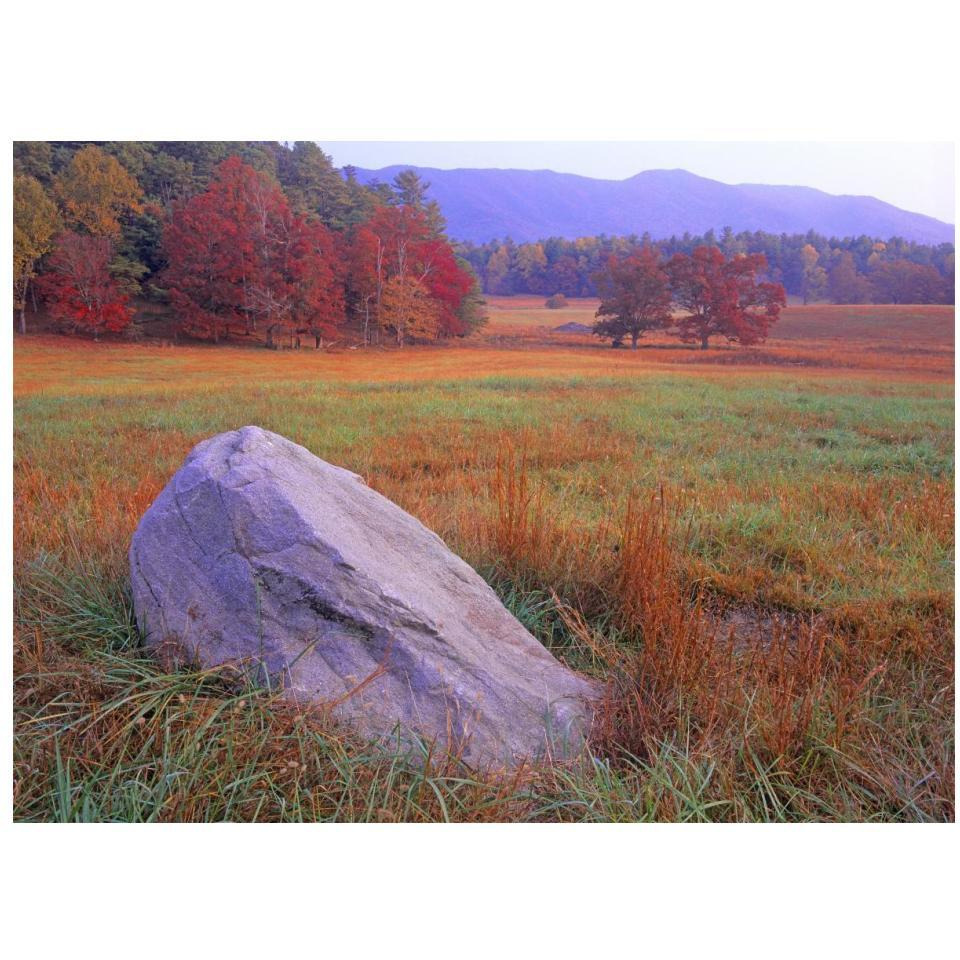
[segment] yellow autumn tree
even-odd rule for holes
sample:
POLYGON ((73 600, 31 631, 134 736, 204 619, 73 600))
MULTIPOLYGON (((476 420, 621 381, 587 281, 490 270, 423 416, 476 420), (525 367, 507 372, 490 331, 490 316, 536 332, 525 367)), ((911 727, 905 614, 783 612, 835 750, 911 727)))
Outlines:
POLYGON ((408 275, 398 275, 389 280, 384 288, 380 308, 381 312, 380 319, 381 325, 395 332, 398 346, 402 346, 407 339, 413 337, 436 337, 438 329, 440 316, 440 308, 436 301, 431 298, 424 284, 415 278, 408 275))
POLYGON ((511 265, 510 247, 502 245, 492 253, 488 260, 485 270, 487 280, 486 289, 490 292, 496 294, 508 294, 512 292, 509 281, 511 265))
POLYGON ((135 178, 112 156, 92 144, 76 152, 67 167, 55 182, 55 191, 67 220, 95 236, 118 237, 121 228, 119 218, 126 212, 138 213, 142 211, 142 191, 135 178))
POLYGON ((516 268, 528 290, 541 291, 542 284, 541 280, 548 264, 544 249, 540 243, 526 243, 517 247, 516 268))
POLYGON ((33 176, 19 175, 14 177, 14 222, 13 267, 14 305, 20 314, 20 333, 26 333, 25 307, 30 284, 35 275, 38 261, 52 249, 55 237, 60 227, 60 221, 56 205, 47 195, 42 185, 33 176))
POLYGON ((805 306, 812 299, 822 295, 827 285, 827 275, 825 269, 819 265, 819 254, 815 247, 808 243, 800 250, 800 258, 802 271, 801 284, 801 292, 805 306))

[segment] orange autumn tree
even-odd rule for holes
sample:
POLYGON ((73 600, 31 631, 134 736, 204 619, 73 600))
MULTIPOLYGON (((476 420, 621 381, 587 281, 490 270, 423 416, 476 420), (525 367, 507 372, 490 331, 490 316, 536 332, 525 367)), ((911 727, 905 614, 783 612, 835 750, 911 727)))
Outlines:
POLYGON ((441 305, 432 298, 424 282, 409 274, 400 274, 390 279, 384 287, 381 303, 381 321, 384 327, 394 332, 398 346, 402 347, 410 338, 432 338, 436 336, 441 317, 441 305))

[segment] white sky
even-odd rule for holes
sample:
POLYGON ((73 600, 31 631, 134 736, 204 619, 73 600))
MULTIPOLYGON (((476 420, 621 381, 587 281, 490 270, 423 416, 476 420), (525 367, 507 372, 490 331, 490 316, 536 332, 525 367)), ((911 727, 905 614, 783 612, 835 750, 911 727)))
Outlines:
POLYGON ((609 179, 623 179, 647 169, 678 168, 728 183, 761 183, 811 186, 833 194, 870 195, 910 211, 931 215, 949 223, 955 223, 954 174, 954 145, 950 143, 885 142, 880 141, 836 142, 434 142, 364 141, 317 141, 339 167, 348 164, 368 168, 402 164, 443 168, 484 167, 547 169, 609 179))

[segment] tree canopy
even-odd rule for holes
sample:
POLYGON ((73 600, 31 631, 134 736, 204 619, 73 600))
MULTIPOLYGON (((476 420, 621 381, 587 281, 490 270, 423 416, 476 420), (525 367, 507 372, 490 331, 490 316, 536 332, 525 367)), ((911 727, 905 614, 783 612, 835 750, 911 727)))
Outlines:
POLYGON ((647 245, 638 251, 622 258, 612 255, 608 260, 606 269, 598 274, 595 279, 601 299, 594 331, 598 336, 609 338, 618 343, 627 337, 631 339, 633 349, 637 348, 638 339, 648 330, 664 328, 670 324, 672 299, 669 278, 661 262, 659 252, 647 245))
POLYGON ((689 256, 678 252, 665 262, 656 248, 646 245, 638 251, 622 257, 610 256, 605 269, 596 274, 595 281, 602 297, 593 333, 618 345, 629 336, 635 350, 639 339, 648 330, 670 330, 683 341, 699 343, 706 350, 711 338, 720 335, 729 341, 749 345, 764 340, 787 301, 782 285, 759 280, 767 265, 762 254, 737 254, 728 258, 716 247, 700 246, 689 256))

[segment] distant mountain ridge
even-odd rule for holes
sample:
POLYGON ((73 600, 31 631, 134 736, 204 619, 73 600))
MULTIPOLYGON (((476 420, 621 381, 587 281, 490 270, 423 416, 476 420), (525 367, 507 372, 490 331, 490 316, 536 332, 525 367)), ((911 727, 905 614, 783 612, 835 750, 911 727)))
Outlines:
POLYGON ((954 242, 954 226, 926 215, 906 211, 872 197, 829 194, 811 187, 750 184, 730 185, 681 170, 648 170, 621 181, 596 179, 546 170, 482 169, 440 169, 398 164, 377 170, 357 169, 357 178, 366 183, 376 180, 389 183, 397 173, 411 168, 430 184, 427 195, 439 203, 451 238, 479 243, 509 237, 518 242, 529 242, 552 236, 574 239, 580 236, 649 234, 656 240, 688 232, 695 235, 729 226, 736 232, 761 230, 773 233, 804 233, 811 229, 828 236, 842 237, 866 235, 884 240, 896 235, 920 243, 954 242))

